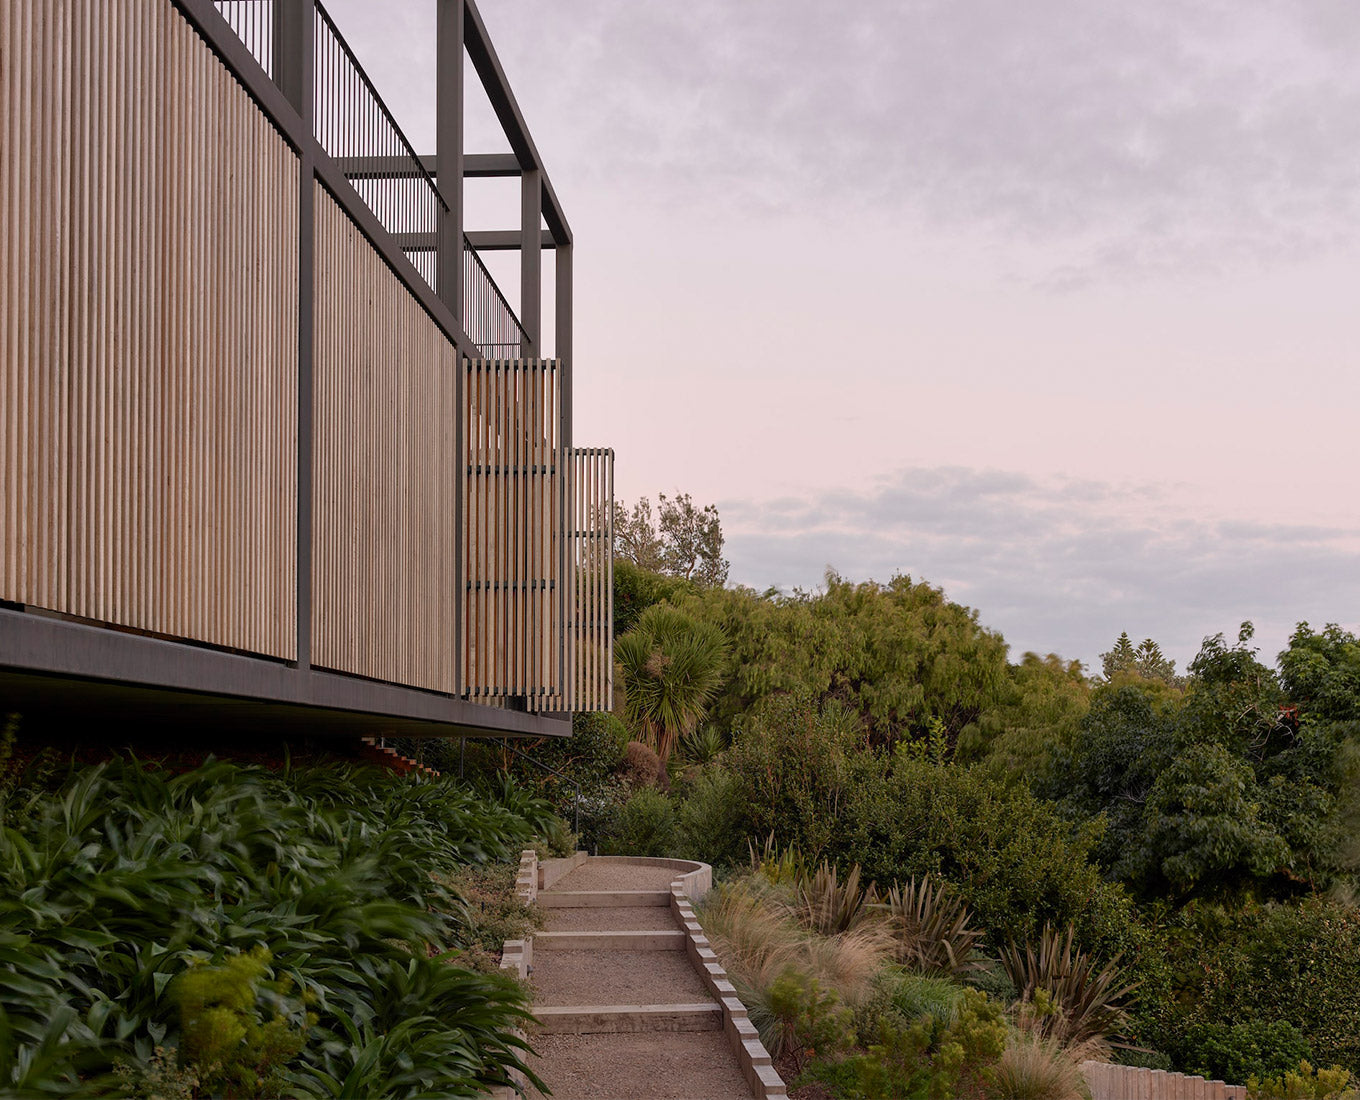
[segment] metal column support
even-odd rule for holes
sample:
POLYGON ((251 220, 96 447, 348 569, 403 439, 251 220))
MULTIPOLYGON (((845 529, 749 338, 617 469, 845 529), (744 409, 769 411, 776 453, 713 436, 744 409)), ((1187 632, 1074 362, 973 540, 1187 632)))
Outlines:
POLYGON ((542 253, 542 173, 536 168, 525 167, 521 175, 521 288, 520 317, 524 335, 521 353, 526 358, 538 357, 541 341, 542 253))
POLYGON ((567 626, 576 619, 574 568, 576 549, 574 543, 577 519, 573 511, 575 496, 575 462, 569 459, 573 452, 572 428, 573 248, 569 240, 559 242, 555 251, 555 356, 560 374, 560 440, 563 474, 560 480, 562 487, 560 529, 563 533, 559 567, 565 582, 560 586, 561 618, 564 628, 562 643, 560 676, 569 698, 574 698, 575 684, 567 682, 569 677, 574 677, 575 661, 575 631, 567 626))
MULTIPOLYGON (((464 192, 464 0, 438 0, 436 38, 436 181, 447 209, 439 212, 436 249, 438 295, 462 327, 466 322, 464 315, 464 231, 463 224, 464 192)), ((450 597, 454 606, 453 647, 449 659, 454 662, 453 694, 464 695, 464 612, 466 601, 466 571, 463 530, 467 480, 463 471, 466 426, 464 420, 467 380, 461 354, 455 364, 454 487, 455 544, 450 597)))
POLYGON ((314 243, 315 144, 311 139, 314 117, 315 12, 312 0, 276 0, 274 7, 274 78, 279 88, 301 119, 304 136, 299 152, 298 380, 296 613, 297 617, 297 667, 303 669, 311 668, 313 407, 314 243))
POLYGON ((463 257, 464 123, 463 102, 464 0, 438 0, 436 39, 436 153, 435 178, 447 210, 440 211, 437 237, 437 293, 459 322, 463 325, 463 257))

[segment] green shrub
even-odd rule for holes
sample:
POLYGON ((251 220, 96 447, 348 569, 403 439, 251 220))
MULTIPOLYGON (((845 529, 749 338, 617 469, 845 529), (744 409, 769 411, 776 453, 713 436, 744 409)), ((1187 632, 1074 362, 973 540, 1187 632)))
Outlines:
POLYGON ((469 928, 464 938, 458 960, 460 964, 482 972, 492 973, 498 970, 498 955, 505 941, 524 938, 543 926, 543 912, 537 905, 526 906, 515 892, 518 864, 506 860, 479 866, 466 866, 448 875, 436 877, 466 906, 469 928))
POLYGON ((819 705, 806 696, 776 695, 741 720, 734 730, 732 747, 725 756, 726 763, 738 780, 738 799, 746 809, 752 836, 769 839, 777 847, 795 845, 814 863, 827 855, 844 826, 839 819, 860 786, 882 786, 883 761, 868 749, 859 716, 835 701, 819 705))
POLYGON ((179 1013, 181 1059, 204 1087, 217 1091, 224 1088, 240 1096, 273 1095, 281 1091, 283 1068, 304 1049, 307 1029, 315 1019, 305 1013, 299 1001, 276 995, 272 1006, 261 1005, 262 983, 271 962, 270 952, 260 947, 226 958, 220 966, 198 963, 174 979, 168 992, 179 1013))
POLYGON ((842 1005, 834 990, 824 990, 817 979, 790 967, 775 981, 769 990, 767 1034, 761 1035, 771 1053, 776 1058, 790 1057, 800 1073, 809 1056, 832 1058, 851 1044, 853 1037, 850 1011, 842 1005))
POLYGON ((1121 888, 1104 881, 1089 857, 1099 826, 1073 826, 1024 787, 1008 787, 980 772, 897 753, 885 775, 862 778, 848 790, 832 849, 840 862, 863 860, 865 874, 881 883, 928 875, 952 884, 993 946, 1034 938, 1045 923, 1077 925, 1079 941, 1104 954, 1113 954, 1136 921, 1129 898, 1121 888))
POLYGON ((911 1021, 890 1013, 881 1018, 879 1037, 866 1053, 846 1060, 854 1073, 854 1087, 845 1091, 845 1096, 866 1098, 895 1097, 905 1100, 949 1100, 975 1094, 995 1078, 995 1067, 1006 1046, 1007 1028, 1001 1009, 978 990, 965 989, 953 1019, 947 1022, 930 1015, 911 1021))
POLYGON ((1302 1061, 1295 1070, 1288 1071, 1278 1077, 1259 1080, 1253 1077, 1248 1082, 1248 1095, 1251 1100, 1360 1100, 1360 1089, 1351 1086, 1351 1073, 1336 1067, 1315 1070, 1307 1061, 1302 1061))
POLYGON ((730 868, 740 864, 748 853, 746 809, 738 796, 738 781, 731 772, 718 765, 710 765, 697 770, 673 791, 676 827, 675 856, 709 862, 716 868, 730 868))
POLYGON ((671 801, 665 794, 648 787, 639 787, 617 811, 602 835, 599 848, 602 855, 670 856, 676 840, 675 814, 671 801))
POLYGON ((1300 1030, 1286 1021, 1226 1023, 1218 1021, 1198 1024, 1188 1030, 1186 1038, 1190 1071, 1201 1076, 1244 1085, 1250 1078, 1281 1077, 1314 1057, 1300 1030))
POLYGON ((1202 1034, 1198 1026, 1230 1021, 1256 1026, 1282 1020, 1296 1027, 1319 1063, 1360 1071, 1360 990, 1356 961, 1360 956, 1360 909, 1319 898, 1309 898, 1297 903, 1272 903, 1229 909, 1219 905, 1194 904, 1173 917, 1165 942, 1171 979, 1167 995, 1158 1001, 1140 998, 1139 1040, 1169 1053, 1180 1068, 1206 1061, 1192 1037, 1202 1034))

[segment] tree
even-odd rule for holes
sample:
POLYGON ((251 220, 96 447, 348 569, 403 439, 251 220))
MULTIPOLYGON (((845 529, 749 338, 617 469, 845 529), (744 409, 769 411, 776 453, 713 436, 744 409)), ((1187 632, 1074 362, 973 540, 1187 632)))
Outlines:
POLYGON ((640 740, 654 747, 664 764, 679 739, 692 732, 707 713, 708 705, 721 687, 727 648, 721 631, 667 605, 657 603, 643 612, 633 630, 616 641, 615 652, 624 683, 626 720, 640 740))
POLYGON ((1283 682, 1292 702, 1298 705, 1305 715, 1328 721, 1360 721, 1360 639, 1335 624, 1329 624, 1320 632, 1314 632, 1306 621, 1298 624, 1287 649, 1278 655, 1283 682))
POLYGON ((991 704, 1006 675, 1006 646, 1001 636, 980 626, 975 611, 948 600, 939 588, 900 574, 886 584, 848 582, 832 571, 827 574, 825 592, 763 595, 745 588, 705 589, 677 603, 689 613, 720 628, 733 646, 732 674, 714 708, 714 722, 729 728, 738 717, 775 692, 793 692, 842 700, 864 719, 866 730, 876 745, 926 735, 934 718, 943 722, 950 744, 991 704))
POLYGON ((1157 643, 1151 638, 1145 639, 1135 648, 1127 632, 1122 632, 1111 651, 1100 654, 1105 681, 1111 681, 1119 674, 1128 674, 1145 679, 1156 680, 1171 684, 1179 683, 1180 679, 1176 676, 1174 660, 1165 657, 1157 643))
POLYGON ((615 557, 647 571, 685 579, 704 586, 723 586, 727 580, 730 564, 722 556, 724 542, 719 515, 715 504, 697 508, 688 493, 681 493, 672 498, 660 493, 655 516, 650 500, 643 496, 630 509, 622 502, 615 502, 615 557))
POLYGON ((1277 675, 1261 663, 1251 647, 1252 625, 1244 623, 1234 646, 1219 635, 1207 638, 1192 663, 1185 688, 1120 670, 1096 691, 1071 752, 1054 770, 1049 791, 1077 817, 1105 816, 1107 827, 1096 852, 1115 875, 1150 895, 1223 896, 1248 891, 1286 897, 1306 887, 1323 888, 1352 873, 1347 838, 1354 835, 1357 806, 1353 797, 1355 760, 1347 722, 1298 721, 1277 675))
POLYGON ((1089 709, 1092 684, 1086 677, 1081 661, 1068 661, 1052 653, 1043 656, 1027 651, 1018 664, 1011 664, 994 702, 982 712, 976 724, 959 737, 956 759, 962 763, 981 762, 990 774, 1009 782, 1017 781, 1043 785, 1055 753, 1070 751, 1083 717, 1089 709))

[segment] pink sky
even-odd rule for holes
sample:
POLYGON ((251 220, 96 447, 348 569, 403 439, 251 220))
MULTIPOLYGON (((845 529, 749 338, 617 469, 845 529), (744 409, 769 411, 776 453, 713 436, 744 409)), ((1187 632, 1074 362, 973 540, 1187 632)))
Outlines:
MULTIPOLYGON (((1122 630, 1156 637, 1184 664, 1204 636, 1255 618, 1264 653, 1274 654, 1298 618, 1360 626, 1357 411, 1360 407, 1360 153, 1360 8, 1343 0, 1241 4, 1154 0, 1142 5, 867 0, 852 8, 804 0, 654 4, 623 0, 483 2, 483 13, 576 233, 576 441, 616 447, 621 497, 680 490, 721 506, 735 580, 760 588, 816 585, 828 564, 856 579, 905 571, 943 585, 1013 644, 1090 660, 1122 630)), ((405 43, 432 40, 433 2, 332 0, 335 17, 419 147, 432 138, 433 48, 411 54, 405 43)), ((483 186, 477 228, 511 227, 515 195, 483 186)), ((490 149, 502 148, 485 113, 471 112, 467 127, 490 149)))

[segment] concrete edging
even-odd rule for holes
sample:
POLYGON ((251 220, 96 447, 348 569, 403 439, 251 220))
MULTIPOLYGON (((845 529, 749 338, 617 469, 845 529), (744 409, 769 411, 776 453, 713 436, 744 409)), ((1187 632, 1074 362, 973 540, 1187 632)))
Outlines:
POLYGON ((583 864, 588 857, 588 853, 584 851, 578 851, 567 857, 549 859, 541 861, 538 866, 537 888, 541 891, 545 891, 549 889, 559 880, 583 864))
POLYGON ((725 971, 705 934, 692 908, 692 901, 700 899, 712 886, 712 868, 702 863, 699 868, 677 878, 672 882, 671 899, 672 912, 685 932, 685 947, 692 964, 722 1008, 723 1029, 749 1087, 759 1100, 787 1100, 787 1087, 773 1067, 772 1061, 725 971))
MULTIPOLYGON (((508 940, 503 943, 500 969, 512 971, 520 981, 526 981, 532 964, 534 939, 531 935, 523 939, 508 940)), ((537 901, 539 876, 538 856, 534 849, 523 849, 515 884, 515 895, 527 906, 537 901)), ((486 1095, 486 1100, 514 1100, 524 1094, 526 1081, 521 1073, 512 1072, 513 1085, 495 1088, 486 1095)), ((526 1036, 523 1030, 516 1028, 514 1034, 523 1040, 526 1036)))

